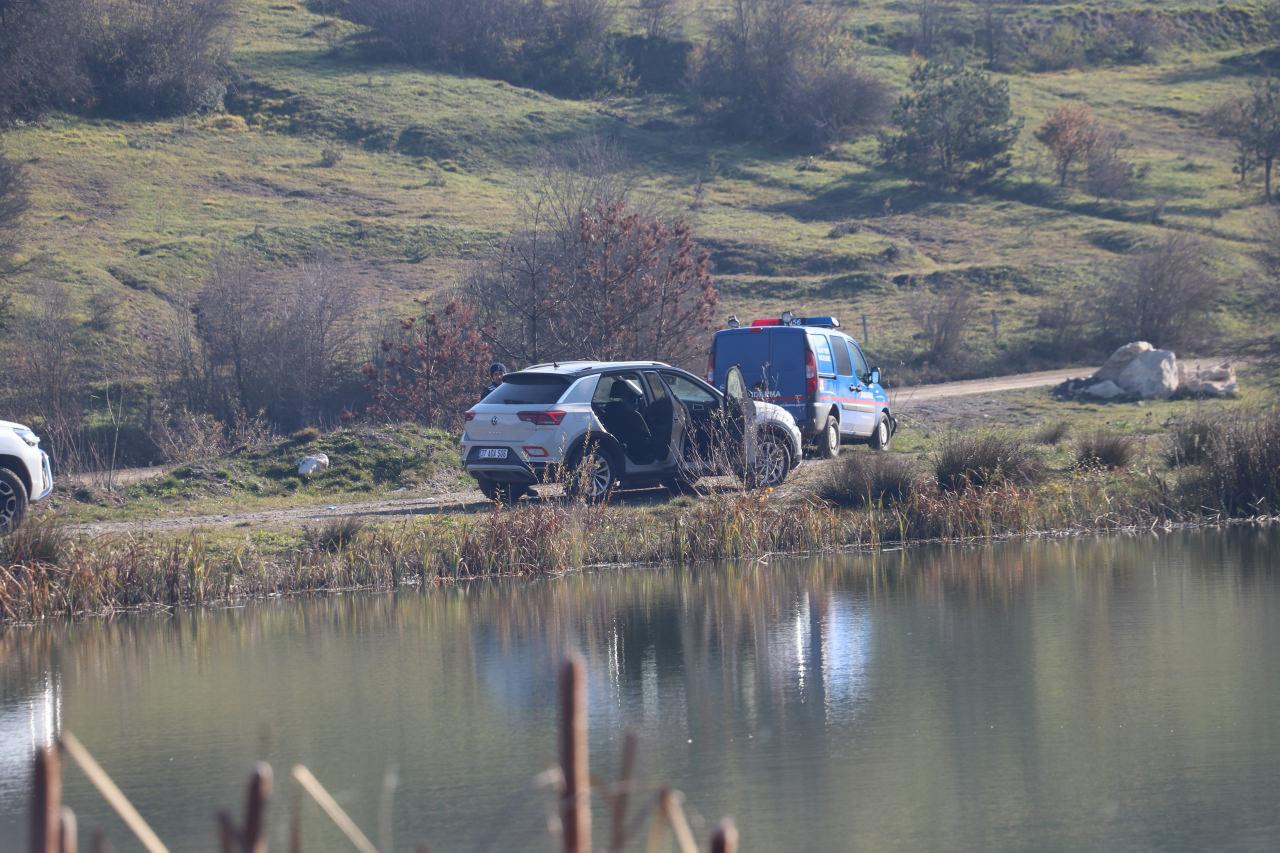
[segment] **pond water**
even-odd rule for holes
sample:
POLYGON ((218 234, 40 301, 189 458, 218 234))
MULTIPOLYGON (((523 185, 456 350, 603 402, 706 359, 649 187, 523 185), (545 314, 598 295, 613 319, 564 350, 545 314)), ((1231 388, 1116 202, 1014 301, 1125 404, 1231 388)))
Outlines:
MULTIPOLYGON (((449 590, 284 600, 232 610, 133 616, 70 626, 15 629, 0 635, 0 851, 24 849, 32 747, 64 727, 79 737, 173 850, 213 850, 215 809, 239 809, 252 762, 263 759, 276 769, 270 844, 284 850, 288 813, 298 789, 287 773, 296 762, 307 765, 382 849, 548 850, 552 796, 534 780, 555 759, 557 667, 566 647, 581 650, 588 664, 592 770, 604 780, 616 776, 624 729, 639 732, 637 815, 663 783, 682 790, 696 835, 704 841, 721 815, 736 819, 745 851, 985 849, 1275 850, 1280 834, 1280 529, 1241 529, 945 548, 678 569, 613 571, 520 583, 476 583, 449 590)), ((119 851, 136 848, 79 771, 67 768, 65 794, 83 829, 101 827, 119 851)), ((348 849, 313 803, 303 804, 304 849, 348 849)), ((602 840, 608 816, 598 806, 594 823, 602 840)))

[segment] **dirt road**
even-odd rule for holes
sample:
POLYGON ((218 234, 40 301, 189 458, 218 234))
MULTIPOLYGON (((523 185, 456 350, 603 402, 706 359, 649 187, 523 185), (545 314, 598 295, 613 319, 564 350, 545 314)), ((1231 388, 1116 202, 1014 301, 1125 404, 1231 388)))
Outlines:
MULTIPOLYGON (((211 527, 290 527, 321 523, 336 518, 357 517, 372 521, 437 513, 484 509, 488 504, 477 489, 450 493, 282 508, 211 515, 179 515, 120 522, 98 522, 71 527, 72 532, 87 535, 151 532, 170 532, 211 527)), ((901 388, 890 391, 895 407, 909 414, 916 407, 927 408, 938 401, 959 397, 1055 385, 1070 377, 1089 375, 1093 368, 1073 368, 969 381, 901 388)), ((126 482, 132 483, 163 474, 167 469, 130 469, 126 482)), ((641 503, 657 501, 665 493, 661 490, 626 495, 627 502, 641 503)), ((558 495, 558 487, 539 487, 539 493, 545 497, 558 495)), ((807 462, 798 473, 806 479, 816 466, 807 462)))

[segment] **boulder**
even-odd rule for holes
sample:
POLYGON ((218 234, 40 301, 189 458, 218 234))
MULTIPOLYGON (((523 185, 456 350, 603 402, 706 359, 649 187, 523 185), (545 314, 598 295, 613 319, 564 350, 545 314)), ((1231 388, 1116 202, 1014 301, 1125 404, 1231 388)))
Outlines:
POLYGON ((1116 350, 1093 376, 1095 381, 1100 382, 1109 380, 1118 383, 1120 377, 1123 372, 1136 358, 1145 353, 1153 351, 1154 347, 1146 341, 1137 341, 1124 345, 1116 350))
POLYGON ((1109 380, 1105 380, 1090 385, 1082 391, 1085 395, 1099 399, 1110 400, 1122 396, 1127 392, 1113 381, 1109 380))
POLYGON ((1211 397, 1234 397, 1238 392, 1238 384, 1234 367, 1230 362, 1225 362, 1206 368, 1197 364, 1193 368, 1184 363, 1179 363, 1179 389, 1192 396, 1211 397))
POLYGON ((1151 349, 1141 352, 1133 358, 1121 372, 1116 382, 1125 391, 1142 399, 1168 399, 1178 390, 1179 380, 1176 356, 1172 351, 1151 349))
POLYGON ((319 470, 327 469, 330 465, 330 461, 327 454, 321 452, 306 456, 298 461, 298 473, 303 477, 309 476, 319 470))

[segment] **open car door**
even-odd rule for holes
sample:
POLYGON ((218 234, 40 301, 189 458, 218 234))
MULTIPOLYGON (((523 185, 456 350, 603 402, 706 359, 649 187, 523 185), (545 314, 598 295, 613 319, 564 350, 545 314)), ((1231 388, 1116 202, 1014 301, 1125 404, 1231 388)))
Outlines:
POLYGON ((754 476, 756 468, 756 417, 754 401, 749 393, 741 370, 736 366, 730 368, 726 376, 724 391, 725 395, 723 419, 724 437, 723 450, 736 473, 749 488, 754 484, 754 476))

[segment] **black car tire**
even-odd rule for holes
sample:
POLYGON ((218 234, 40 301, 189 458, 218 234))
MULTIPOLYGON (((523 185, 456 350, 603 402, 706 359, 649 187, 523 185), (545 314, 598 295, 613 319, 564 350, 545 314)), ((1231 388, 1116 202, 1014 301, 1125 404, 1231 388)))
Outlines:
POLYGON ((745 481, 748 488, 775 488, 783 483, 792 466, 792 450, 787 440, 781 435, 771 430, 766 430, 760 434, 756 449, 756 468, 745 481))
POLYGON ((614 455, 605 449, 597 447, 587 457, 581 449, 574 453, 567 466, 564 487, 565 494, 572 498, 580 498, 590 503, 600 503, 608 501, 619 482, 620 467, 614 455), (589 462, 592 466, 591 472, 583 472, 583 466, 589 462))
POLYGON ((27 490, 21 478, 10 469, 0 468, 0 535, 8 534, 18 529, 24 520, 28 504, 28 495, 27 490))
POLYGON ((486 480, 482 480, 479 484, 481 491, 487 499, 503 506, 514 506, 526 493, 529 487, 519 484, 486 480))
POLYGON ((875 451, 887 451, 891 443, 893 435, 893 430, 887 415, 882 414, 876 426, 867 442, 871 449, 875 451))
POLYGON ((817 435, 817 451, 820 458, 831 459, 839 455, 841 446, 838 422, 835 417, 829 415, 822 431, 817 435))

